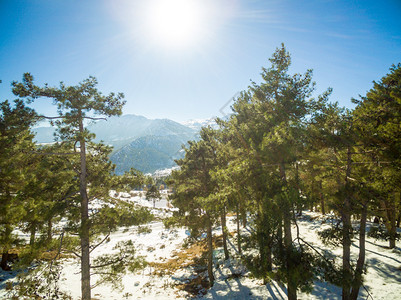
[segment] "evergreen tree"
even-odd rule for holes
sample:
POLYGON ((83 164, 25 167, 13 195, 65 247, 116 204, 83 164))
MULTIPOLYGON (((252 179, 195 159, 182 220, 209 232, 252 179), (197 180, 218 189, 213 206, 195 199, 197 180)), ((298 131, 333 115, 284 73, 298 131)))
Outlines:
POLYGON ((312 81, 312 71, 308 70, 304 75, 299 74, 289 75, 288 70, 291 63, 290 57, 284 46, 275 51, 270 61, 271 67, 262 69, 262 84, 253 83, 249 90, 242 93, 233 105, 234 115, 231 120, 246 149, 250 176, 247 184, 251 187, 255 206, 257 233, 262 261, 265 268, 271 269, 271 250, 273 246, 273 238, 276 237, 277 247, 276 257, 283 275, 288 284, 288 299, 296 299, 296 289, 310 281, 310 279, 300 275, 299 265, 296 261, 302 261, 303 246, 295 247, 291 230, 291 223, 295 221, 294 216, 295 205, 301 206, 299 175, 297 166, 297 162, 302 160, 302 156, 306 141, 306 127, 309 115, 313 113, 316 103, 310 97, 315 85, 312 81), (263 263, 266 259, 267 264, 263 263))
MULTIPOLYGON (((124 103, 123 98, 123 94, 116 95, 112 93, 107 96, 102 95, 96 88, 97 81, 94 77, 90 77, 76 86, 67 86, 61 83, 59 87, 50 87, 47 85, 41 87, 34 85, 33 76, 28 73, 24 74, 22 83, 14 82, 13 87, 14 94, 32 101, 43 97, 52 99, 57 106, 59 116, 50 118, 58 129, 58 135, 61 140, 69 144, 79 158, 79 168, 76 170, 79 176, 80 196, 80 230, 79 230, 81 245, 81 285, 82 299, 88 300, 91 299, 90 283, 90 235, 91 223, 89 217, 88 177, 91 176, 95 183, 100 184, 98 190, 91 186, 96 196, 100 195, 99 191, 104 193, 109 191, 102 188, 102 176, 110 176, 94 170, 90 170, 87 162, 89 154, 97 159, 97 151, 102 151, 105 149, 101 147, 92 146, 91 153, 87 153, 87 144, 94 136, 85 127, 86 120, 93 120, 100 119, 94 116, 97 115, 106 116, 121 115, 121 110, 124 103), (77 151, 77 144, 80 151, 77 151)), ((110 164, 107 168, 101 167, 101 171, 110 172, 110 164)))
POLYGON ((159 190, 155 184, 152 184, 151 186, 146 193, 146 199, 148 200, 152 200, 153 202, 153 206, 155 209, 155 206, 156 200, 161 199, 161 195, 159 190))
POLYGON ((190 228, 192 237, 199 237, 203 231, 206 231, 208 274, 210 284, 212 287, 214 283, 213 264, 213 250, 212 227, 218 215, 219 210, 215 203, 216 182, 212 180, 211 171, 216 167, 215 154, 215 150, 211 145, 207 136, 211 132, 204 127, 201 131, 201 140, 197 142, 190 142, 184 158, 177 161, 181 170, 173 171, 171 182, 175 191, 171 197, 173 205, 180 210, 173 215, 175 222, 182 225, 190 228))
POLYGON ((380 199, 380 208, 384 210, 385 225, 386 225, 388 232, 390 248, 394 248, 396 243, 396 226, 397 212, 400 216, 400 193, 401 191, 399 183, 401 180, 401 131, 400 127, 401 117, 401 64, 391 66, 389 73, 378 82, 374 82, 373 87, 366 95, 359 100, 353 99, 357 106, 354 112, 356 128, 363 144, 365 151, 378 167, 377 171, 381 174, 376 179, 376 184, 382 192, 380 199))
POLYGON ((26 107, 21 100, 15 100, 12 107, 8 101, 0 102, 0 242, 2 254, 1 268, 5 270, 9 270, 8 262, 9 250, 16 243, 16 238, 11 235, 14 228, 23 218, 27 214, 21 202, 22 198, 22 191, 24 188, 30 172, 32 159, 30 152, 34 150, 33 135, 30 131, 30 127, 33 123, 35 115, 33 110, 26 107))

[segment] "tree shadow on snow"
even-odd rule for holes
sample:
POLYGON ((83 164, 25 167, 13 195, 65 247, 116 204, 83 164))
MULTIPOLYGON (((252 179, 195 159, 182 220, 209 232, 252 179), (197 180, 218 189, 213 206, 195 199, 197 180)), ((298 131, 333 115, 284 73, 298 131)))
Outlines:
POLYGON ((215 283, 212 289, 209 290, 209 295, 212 295, 211 299, 230 299, 239 300, 246 299, 255 300, 264 299, 283 300, 287 299, 287 290, 284 286, 277 283, 273 281, 265 285, 262 285, 257 288, 259 295, 255 295, 252 290, 255 290, 255 287, 250 288, 250 287, 243 285, 241 281, 242 275, 231 266, 229 266, 230 272, 231 270, 231 275, 224 275, 221 269, 217 269, 216 272, 218 273, 217 278, 220 278, 215 283))
POLYGON ((2 291, 9 290, 11 284, 11 286, 15 284, 15 283, 12 282, 12 278, 13 279, 17 276, 18 272, 12 271, 4 271, 0 269, 0 290, 2 291))
POLYGON ((372 268, 382 277, 393 280, 397 282, 401 283, 401 272, 399 268, 399 265, 398 267, 384 262, 383 261, 376 258, 369 258, 366 260, 366 264, 368 268, 372 268))

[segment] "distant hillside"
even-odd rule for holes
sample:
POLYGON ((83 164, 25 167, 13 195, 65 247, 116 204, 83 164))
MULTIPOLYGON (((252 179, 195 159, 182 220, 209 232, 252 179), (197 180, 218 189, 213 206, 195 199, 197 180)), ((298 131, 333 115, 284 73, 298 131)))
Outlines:
MULTIPOLYGON (((102 141, 107 144, 113 146, 114 150, 110 158, 116 165, 116 173, 121 174, 133 167, 145 173, 153 172, 160 169, 170 168, 175 166, 174 159, 180 158, 180 154, 181 146, 189 140, 195 140, 198 133, 197 129, 188 127, 168 119, 148 119, 142 116, 132 115, 124 115, 120 117, 111 117, 107 121, 101 120, 88 126, 88 130, 96 134, 95 142, 102 141)), ((36 135, 35 140, 39 143, 50 143, 54 141, 54 129, 50 127, 41 127, 34 129, 36 135)))
POLYGON ((111 161, 116 164, 116 174, 122 174, 133 166, 145 173, 152 173, 158 170, 172 167, 176 165, 174 161, 176 159, 182 158, 184 153, 182 149, 182 145, 186 144, 187 140, 181 136, 177 135, 171 135, 167 136, 147 136, 139 138, 112 154, 111 161))
POLYGON ((196 135, 197 131, 188 127, 168 119, 153 119, 155 120, 148 119, 142 116, 132 115, 126 115, 119 117, 112 117, 105 121, 100 121, 87 127, 92 132, 96 134, 95 142, 102 140, 108 144, 113 145, 116 150, 138 138, 146 136, 169 136, 178 135, 186 139, 191 139, 196 135))
POLYGON ((38 143, 49 143, 54 142, 54 131, 55 131, 53 127, 36 127, 38 128, 34 128, 33 130, 35 134, 35 141, 38 143))
MULTIPOLYGON (((106 120, 101 120, 88 125, 88 129, 96 135, 95 141, 103 141, 107 144, 114 146, 116 150, 129 143, 137 138, 145 136, 159 136, 178 135, 187 137, 188 139, 192 139, 197 134, 197 130, 168 119, 147 119, 146 117, 135 115, 124 115, 120 117, 111 117, 106 120)), ((51 127, 40 127, 33 129, 36 134, 35 140, 39 143, 50 143, 54 141, 54 129, 51 127)))

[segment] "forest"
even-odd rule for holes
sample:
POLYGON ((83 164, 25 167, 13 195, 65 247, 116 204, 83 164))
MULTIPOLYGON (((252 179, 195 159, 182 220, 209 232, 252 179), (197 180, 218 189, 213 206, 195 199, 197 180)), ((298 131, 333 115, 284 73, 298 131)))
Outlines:
MULTIPOLYGON (((166 228, 183 227, 189 231, 188 243, 204 242, 208 289, 214 286, 217 266, 214 262, 216 228, 220 226, 225 261, 231 257, 227 241, 234 235, 228 230, 227 218, 235 215, 236 229, 235 245, 241 262, 253 276, 265 284, 274 280, 286 286, 288 300, 297 300, 300 292, 311 292, 317 279, 328 282, 341 288, 341 299, 357 299, 363 286, 366 251, 366 236, 388 241, 388 249, 394 249, 400 237, 401 205, 401 64, 391 66, 388 73, 374 84, 366 94, 352 100, 354 108, 344 108, 330 101, 331 88, 316 96, 312 69, 302 74, 290 74, 291 56, 282 44, 269 59, 269 66, 262 68, 260 83, 254 81, 233 100, 230 114, 216 120, 217 126, 201 128, 199 140, 188 142, 184 158, 176 161, 178 167, 164 182, 173 190, 168 199, 175 208, 172 215, 162 220, 166 228), (324 244, 342 247, 342 257, 333 257, 317 248, 299 234, 298 219, 307 211, 336 217, 330 227, 318 232, 324 244), (359 252, 356 258, 350 254, 353 241, 358 243, 359 252), (242 237, 240 227, 251 226, 251 233, 242 237), (377 226, 367 228, 368 221, 376 222, 377 226)), ((125 102, 122 93, 104 95, 97 90, 97 80, 92 76, 75 86, 37 86, 31 74, 25 73, 21 82, 13 81, 12 88, 17 100, 1 102, 0 119, 0 231, 1 268, 5 271, 23 270, 12 288, 15 297, 36 297, 40 299, 69 298, 58 286, 63 259, 72 255, 80 260, 81 299, 92 299, 91 291, 95 286, 107 283, 117 285, 123 274, 143 269, 148 263, 138 255, 132 243, 123 241, 117 244, 114 252, 93 257, 92 252, 110 239, 111 234, 120 228, 149 223, 154 217, 149 210, 113 196, 114 191, 137 191, 147 184, 149 199, 160 198, 154 181, 135 169, 117 177, 110 159, 111 147, 93 141, 94 135, 85 128, 89 122, 120 115, 125 102), (32 128, 40 120, 47 120, 56 128, 55 143, 48 145, 34 144, 32 128), (29 106, 36 101, 53 101, 59 116, 43 116, 29 106), (17 232, 28 233, 29 241, 22 240, 17 232), (101 277, 95 284, 90 280, 95 274, 101 277)))

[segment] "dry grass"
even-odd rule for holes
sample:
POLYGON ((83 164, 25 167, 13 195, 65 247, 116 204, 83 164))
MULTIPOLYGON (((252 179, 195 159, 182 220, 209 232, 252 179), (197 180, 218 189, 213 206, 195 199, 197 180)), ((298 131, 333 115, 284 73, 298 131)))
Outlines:
MULTIPOLYGON (((62 253, 64 252, 58 253, 58 251, 56 250, 48 250, 46 251, 36 252, 32 253, 36 258, 37 259, 46 261, 50 261, 56 259, 67 258, 76 257, 70 253, 62 253)), ((13 248, 8 251, 9 255, 9 261, 13 261, 18 260, 21 256, 30 255, 27 251, 27 247, 21 247, 19 248, 13 248)))
POLYGON ((201 263, 202 258, 206 252, 206 244, 203 240, 192 245, 186 249, 182 249, 182 251, 178 252, 177 251, 173 252, 173 258, 170 259, 164 262, 152 262, 148 264, 154 268, 154 275, 162 276, 167 275, 173 275, 177 270, 197 265, 201 263))
POLYGON ((205 294, 208 289, 210 288, 210 284, 208 280, 204 277, 199 275, 198 276, 193 278, 189 282, 184 284, 178 285, 177 286, 178 289, 185 291, 195 296, 199 295, 200 293, 205 294))
MULTIPOLYGON (((199 295, 199 293, 205 293, 210 288, 210 284, 207 278, 202 273, 206 270, 207 260, 206 258, 207 254, 207 246, 206 239, 204 239, 191 245, 187 248, 179 252, 174 252, 172 258, 164 262, 153 262, 149 264, 154 268, 153 274, 160 276, 170 276, 175 274, 178 270, 190 267, 194 267, 194 275, 185 283, 175 285, 180 290, 185 291, 195 296, 199 295)), ((223 240, 222 235, 213 237, 213 248, 215 249, 223 246, 223 240)), ((229 233, 230 236, 233 233, 229 233)))

